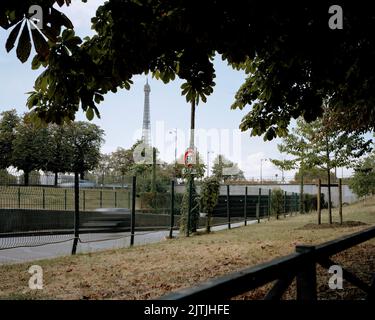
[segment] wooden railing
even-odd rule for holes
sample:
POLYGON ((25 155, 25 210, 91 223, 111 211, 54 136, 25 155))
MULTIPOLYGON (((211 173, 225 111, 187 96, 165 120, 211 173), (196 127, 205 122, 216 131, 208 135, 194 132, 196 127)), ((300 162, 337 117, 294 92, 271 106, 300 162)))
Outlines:
MULTIPOLYGON (((214 279, 208 281, 191 288, 181 290, 161 297, 160 300, 197 300, 228 299, 253 290, 275 280, 278 280, 264 298, 267 300, 280 300, 283 294, 295 278, 297 286, 297 300, 317 300, 317 288, 316 265, 317 263, 328 269, 330 266, 338 264, 331 260, 331 256, 371 239, 375 237, 375 226, 371 228, 349 235, 315 246, 296 246, 296 252, 287 256, 214 279)), ((372 283, 369 285, 347 270, 343 268, 343 279, 353 284, 367 293, 367 298, 373 301, 375 294, 375 276, 372 280, 372 283)))

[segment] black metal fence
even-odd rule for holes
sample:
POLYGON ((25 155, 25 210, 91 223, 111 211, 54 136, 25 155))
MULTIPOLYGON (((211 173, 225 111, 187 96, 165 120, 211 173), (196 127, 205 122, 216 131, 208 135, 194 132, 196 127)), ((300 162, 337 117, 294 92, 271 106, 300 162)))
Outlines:
MULTIPOLYGON (((140 179, 137 186, 137 179, 122 177, 122 186, 100 187, 93 183, 91 187, 87 187, 87 182, 78 184, 77 195, 78 206, 75 205, 75 189, 71 187, 36 185, 29 186, 13 185, 0 185, 0 250, 26 246, 35 246, 75 240, 84 243, 120 239, 128 239, 128 245, 134 244, 134 239, 158 231, 164 232, 166 236, 173 236, 179 228, 179 217, 183 193, 176 193, 175 182, 167 181, 160 183, 155 190, 147 190, 146 182, 140 179)), ((237 193, 232 194, 232 186, 224 186, 226 194, 220 196, 211 221, 211 227, 226 225, 230 228, 234 223, 246 224, 250 219, 259 221, 264 218, 269 218, 273 213, 271 191, 262 188, 242 186, 237 188, 237 193), (244 194, 238 194, 238 189, 244 194)), ((299 195, 284 192, 283 197, 279 199, 281 208, 276 215, 297 212, 299 207, 299 195)), ((206 224, 206 216, 202 213, 199 222, 199 227, 204 228, 206 224)))
MULTIPOLYGON (((0 209, 23 209, 46 210, 54 210, 69 211, 74 210, 74 188, 66 188, 47 186, 0 186, 0 209)), ((112 190, 108 189, 88 188, 90 189, 82 188, 79 195, 80 202, 79 205, 81 211, 88 211, 100 208, 129 208, 131 193, 129 189, 124 190, 118 189, 112 190)))
MULTIPOLYGON (((161 297, 162 300, 198 300, 196 301, 227 299, 234 297, 258 288, 275 280, 276 282, 268 293, 264 297, 265 300, 280 300, 285 292, 296 278, 296 288, 297 300, 317 300, 317 286, 316 263, 328 269, 331 265, 338 265, 330 257, 336 254, 375 237, 375 226, 366 230, 362 231, 327 242, 317 246, 296 246, 296 253, 262 264, 237 272, 220 277, 201 284, 195 287, 186 289, 161 297)), ((347 281, 366 292, 369 300, 375 300, 375 277, 373 277, 371 285, 366 283, 343 267, 343 278, 347 281)))

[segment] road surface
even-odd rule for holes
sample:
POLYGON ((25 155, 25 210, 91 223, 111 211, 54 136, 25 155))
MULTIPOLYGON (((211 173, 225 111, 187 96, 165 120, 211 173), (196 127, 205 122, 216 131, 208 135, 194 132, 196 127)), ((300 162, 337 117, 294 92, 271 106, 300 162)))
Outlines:
MULTIPOLYGON (((71 240, 72 235, 61 235, 55 240, 64 241, 63 242, 32 247, 23 247, 0 250, 0 264, 5 264, 18 263, 37 260, 54 258, 56 257, 70 255, 72 247, 73 240, 71 240)), ((122 233, 108 233, 86 234, 79 235, 82 242, 78 242, 77 253, 87 253, 96 251, 128 247, 130 244, 130 233, 126 232, 122 233)), ((169 235, 169 231, 157 231, 147 232, 144 231, 140 232, 136 232, 134 240, 135 245, 142 245, 142 244, 159 242, 165 239, 169 235)), ((222 225, 211 228, 215 231, 226 229, 228 225, 222 225)), ((232 228, 243 226, 243 222, 238 223, 232 223, 232 228)), ((43 237, 39 236, 37 240, 40 244, 49 240, 47 239, 43 242, 43 237)), ((178 237, 178 231, 174 231, 173 235, 178 237)), ((256 223, 256 221, 248 221, 248 224, 256 223)), ((12 239, 8 237, 7 241, 11 243, 12 239)), ((17 239, 13 239, 15 244, 17 239)), ((29 240, 32 244, 32 239, 29 240)), ((0 239, 0 242, 4 239, 0 239)))

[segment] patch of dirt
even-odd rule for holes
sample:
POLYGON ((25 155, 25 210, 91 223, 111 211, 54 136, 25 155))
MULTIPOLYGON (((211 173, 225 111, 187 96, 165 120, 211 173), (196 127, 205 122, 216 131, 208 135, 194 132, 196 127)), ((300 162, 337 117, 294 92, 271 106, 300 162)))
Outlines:
MULTIPOLYGON (((351 248, 333 256, 332 259, 334 263, 339 265, 355 275, 362 281, 369 286, 371 285, 374 275, 375 265, 375 245, 370 243, 365 243, 351 248)), ((366 293, 351 283, 344 279, 343 282, 342 289, 330 289, 329 284, 329 280, 332 275, 328 270, 317 264, 317 296, 318 300, 364 300, 368 298, 366 293)), ((272 286, 275 282, 273 282, 258 288, 250 292, 235 297, 234 300, 246 300, 263 299, 272 286)), ((296 280, 294 279, 292 283, 284 293, 282 299, 288 300, 292 300, 296 299, 296 280)))
POLYGON ((302 227, 295 229, 298 230, 302 230, 321 229, 338 228, 355 227, 369 225, 365 223, 360 221, 345 221, 341 224, 337 222, 333 222, 332 224, 327 223, 323 223, 319 225, 314 223, 310 223, 305 225, 302 227))

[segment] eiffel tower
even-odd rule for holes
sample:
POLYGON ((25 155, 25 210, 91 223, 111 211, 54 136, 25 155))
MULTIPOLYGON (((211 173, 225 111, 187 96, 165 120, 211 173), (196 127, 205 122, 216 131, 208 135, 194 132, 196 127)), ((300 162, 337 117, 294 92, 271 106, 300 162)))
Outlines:
POLYGON ((150 114, 150 102, 149 98, 151 90, 147 78, 144 88, 145 95, 144 102, 143 126, 142 129, 142 139, 143 143, 147 146, 151 146, 151 135, 150 114))

